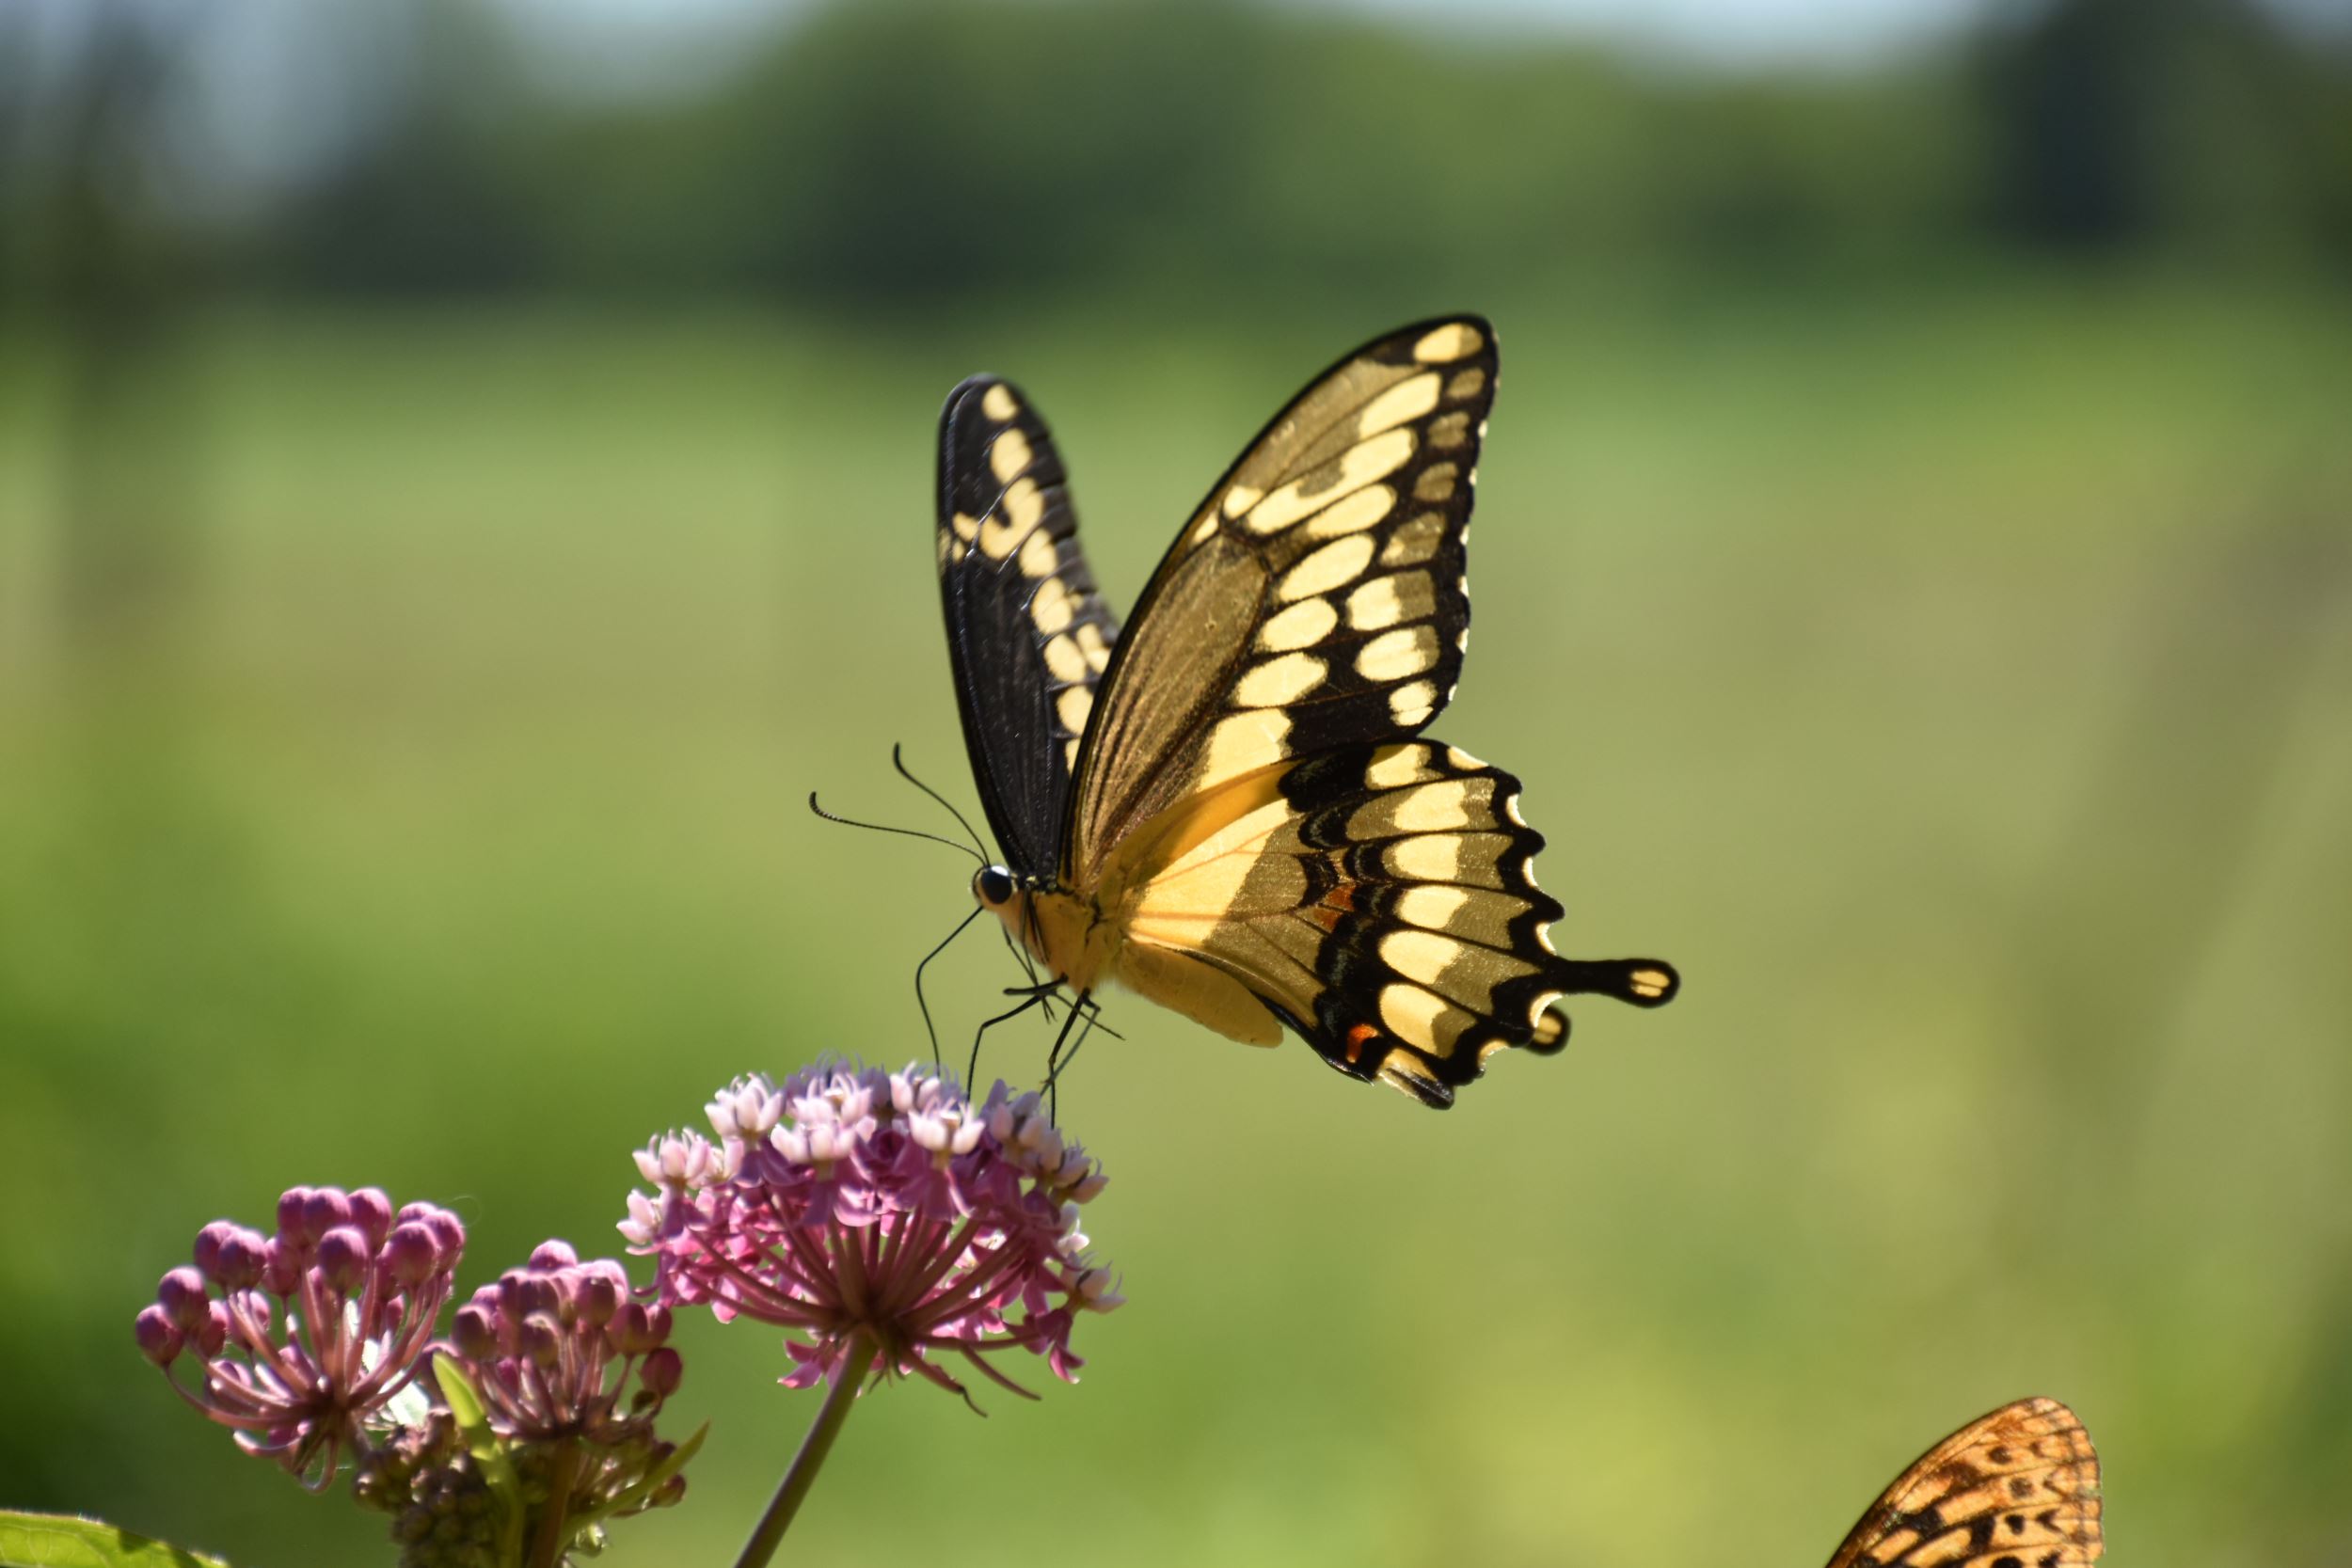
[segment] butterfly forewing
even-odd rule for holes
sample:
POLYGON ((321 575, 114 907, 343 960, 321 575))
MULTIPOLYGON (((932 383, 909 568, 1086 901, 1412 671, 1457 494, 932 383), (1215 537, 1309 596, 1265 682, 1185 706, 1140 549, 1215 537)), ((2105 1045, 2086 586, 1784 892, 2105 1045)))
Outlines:
POLYGON ((2070 1408, 2051 1399, 2028 1399, 2008 1405, 1967 1425, 1922 1455, 1871 1505, 1830 1560, 1829 1568, 2088 1568, 2103 1555, 2098 1461, 2089 1435, 2070 1408))
POLYGON ((1120 842, 1171 807, 1267 767, 1341 747, 1404 740, 1426 725, 1453 693, 1470 622, 1463 552, 1477 453, 1494 392, 1497 359, 1492 330, 1482 318, 1463 317, 1423 323, 1369 343, 1317 378, 1260 435, 1193 515, 1149 584, 1110 669, 1078 762, 1062 865, 1066 885, 1087 885, 1120 842))
POLYGON ((968 379, 950 395, 942 417, 936 548, 959 709, 983 804, 1009 867, 1025 876, 1050 875, 1058 860, 1069 785, 1098 682, 1108 664, 1120 627, 1103 601, 1078 544, 1066 474, 1047 427, 1020 389, 995 377, 968 379))

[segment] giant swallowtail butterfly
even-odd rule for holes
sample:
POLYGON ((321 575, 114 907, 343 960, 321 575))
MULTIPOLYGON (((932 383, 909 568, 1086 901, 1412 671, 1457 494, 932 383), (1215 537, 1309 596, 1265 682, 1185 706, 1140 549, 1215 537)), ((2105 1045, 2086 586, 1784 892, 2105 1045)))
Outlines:
POLYGON ((2051 1399, 2034 1398, 2012 1402, 1964 1426, 1915 1461, 1870 1506, 1834 1555, 1828 1568, 2090 1568, 2103 1555, 2098 1459, 2088 1433, 2070 1408, 2051 1399))
POLYGON ((1006 380, 975 376, 953 390, 942 414, 936 547, 955 686, 977 784, 1004 859, 976 874, 975 893, 1057 980, 1085 998, 1111 980, 1240 1041, 1273 1046, 1287 1023, 1343 1074, 1384 1081, 1440 1108, 1501 1050, 1556 1051, 1569 1029, 1559 998, 1591 992, 1654 1006, 1676 993, 1677 974, 1658 959, 1577 960, 1555 953, 1548 930, 1564 911, 1533 879, 1541 838, 1519 816, 1518 779, 1422 733, 1454 692, 1469 629, 1465 545, 1477 454, 1495 391, 1497 347, 1486 321, 1469 315, 1414 325, 1367 343, 1315 378, 1253 440, 1183 527, 1122 631, 1081 554, 1064 466, 1033 403, 1006 380))

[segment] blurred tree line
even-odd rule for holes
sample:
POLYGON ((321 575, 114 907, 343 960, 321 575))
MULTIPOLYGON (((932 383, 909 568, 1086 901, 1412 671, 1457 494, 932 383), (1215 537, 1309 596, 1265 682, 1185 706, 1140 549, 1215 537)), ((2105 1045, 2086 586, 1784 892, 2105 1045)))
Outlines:
MULTIPOLYGON (((537 289, 612 294, 740 292, 823 302, 908 304, 1010 291, 1111 292, 1143 281, 1274 300, 1478 275, 1503 288, 1581 272, 1865 273, 2012 252, 2352 273, 2352 47, 2294 33, 2248 0, 2066 0, 2020 6, 1957 48, 1870 71, 1682 71, 1562 41, 1446 36, 1233 4, 934 0, 818 10, 691 90, 631 96, 572 91, 492 10, 447 0, 352 11, 342 121, 302 177, 241 200, 201 200, 203 151, 159 61, 188 12, 141 0, 87 0, 94 24, 59 82, 0 67, 0 206, 8 292, 73 299, 95 286, 146 298, 159 257, 200 281, 308 293, 474 294, 537 289)), ((0 59, 31 57, 0 33, 0 59)))

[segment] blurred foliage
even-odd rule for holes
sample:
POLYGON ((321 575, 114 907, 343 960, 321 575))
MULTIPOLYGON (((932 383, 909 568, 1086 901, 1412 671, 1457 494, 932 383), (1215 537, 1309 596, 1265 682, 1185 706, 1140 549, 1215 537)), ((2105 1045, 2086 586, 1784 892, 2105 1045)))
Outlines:
MULTIPOLYGON (((414 0, 388 10, 328 9, 322 49, 365 62, 364 107, 301 182, 226 216, 191 211, 187 110, 159 89, 144 135, 150 219, 209 250, 215 277, 308 292, 745 291, 853 304, 1117 293, 1143 281, 1279 307, 1308 289, 1329 300, 1451 277, 1468 247, 1496 286, 1539 286, 1596 271, 1811 269, 1835 275, 1947 263, 1956 251, 2106 251, 2205 263, 2258 261, 2352 270, 2352 52, 2292 39, 2246 0, 2065 0, 2025 8, 1969 46, 1869 71, 1703 73, 1563 43, 1426 36, 1231 4, 921 3, 820 9, 696 91, 633 99, 567 93, 491 14, 453 0, 414 0)), ((123 42, 184 23, 179 11, 106 0, 123 42)), ((45 271, 18 245, 17 286, 71 272, 45 271)), ((55 173, 58 149, 30 146, 28 174, 55 173)), ((103 188, 126 200, 140 180, 111 179, 103 188)))

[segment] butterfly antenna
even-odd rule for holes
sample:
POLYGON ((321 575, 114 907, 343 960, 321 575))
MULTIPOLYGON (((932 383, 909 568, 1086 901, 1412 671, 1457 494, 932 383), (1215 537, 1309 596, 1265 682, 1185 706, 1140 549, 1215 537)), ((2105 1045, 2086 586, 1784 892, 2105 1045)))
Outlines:
POLYGON ((974 853, 983 865, 987 863, 985 855, 979 854, 970 847, 942 836, 919 830, 888 826, 850 818, 829 812, 819 805, 817 793, 813 791, 809 799, 810 808, 815 815, 828 821, 858 828, 919 838, 945 845, 961 852, 974 853))
POLYGON ((914 991, 931 1046, 932 1059, 935 1068, 943 1068, 940 1047, 932 1017, 929 1009, 923 988, 924 972, 929 963, 940 956, 982 911, 977 905, 945 939, 927 954, 915 966, 914 977, 914 991))
POLYGON ((894 768, 905 779, 949 812, 979 849, 984 864, 987 861, 985 843, 970 822, 957 807, 939 792, 914 775, 902 760, 902 746, 894 742, 892 756, 894 768))

